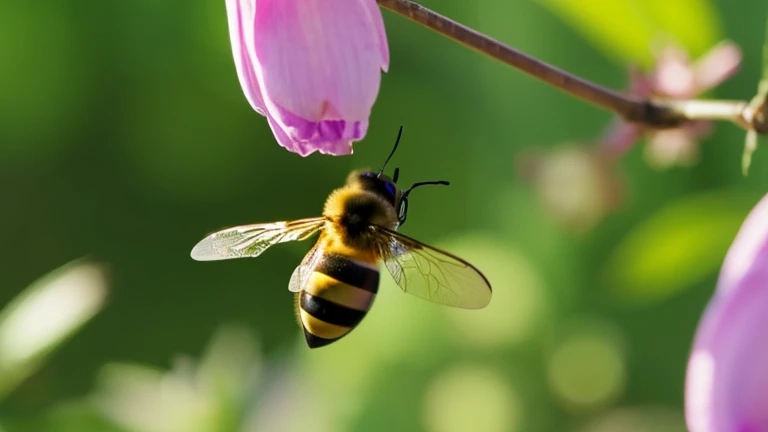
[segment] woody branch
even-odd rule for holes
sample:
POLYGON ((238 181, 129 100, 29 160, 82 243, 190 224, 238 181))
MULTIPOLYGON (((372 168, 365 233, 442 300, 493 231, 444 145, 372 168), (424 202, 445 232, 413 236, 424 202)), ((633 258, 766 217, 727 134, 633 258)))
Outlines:
POLYGON ((377 0, 380 7, 390 10, 459 43, 520 70, 565 92, 616 114, 628 121, 656 128, 676 127, 687 121, 694 120, 723 120, 730 121, 748 130, 753 130, 763 134, 768 133, 768 123, 762 113, 761 105, 757 110, 746 101, 740 100, 676 100, 672 101, 639 99, 599 85, 553 66, 435 12, 411 0, 377 0))

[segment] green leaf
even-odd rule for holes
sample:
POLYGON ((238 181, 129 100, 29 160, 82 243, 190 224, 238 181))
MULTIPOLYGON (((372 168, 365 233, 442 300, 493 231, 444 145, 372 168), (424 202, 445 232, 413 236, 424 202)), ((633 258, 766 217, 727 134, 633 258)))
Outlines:
MULTIPOLYGON (((768 21, 765 31, 765 40, 763 46, 763 51, 762 55, 763 59, 761 79, 758 84, 758 88, 757 95, 751 100, 750 105, 751 110, 757 115, 766 115, 765 108, 768 95, 768 21)), ((746 135, 744 151, 742 159, 742 173, 746 176, 748 172, 751 161, 752 154, 756 151, 760 138, 755 130, 749 130, 746 135)))
POLYGON ((697 57, 705 53, 722 38, 722 28, 714 4, 709 0, 635 0, 634 2, 640 7, 644 6, 655 25, 656 30, 661 34, 665 34, 671 36, 688 49, 692 56, 697 57))
POLYGON ((47 356, 71 336, 102 309, 107 295, 107 284, 104 269, 98 265, 81 261, 77 261, 66 265, 50 273, 27 288, 7 305, 0 313, 0 400, 12 391, 24 380, 42 365, 47 356))
POLYGON ((622 0, 594 2, 580 2, 569 0, 539 0, 554 13, 584 35, 594 45, 621 63, 625 63, 628 60, 639 64, 648 65, 652 60, 649 48, 649 43, 654 33, 654 27, 648 16, 636 7, 635 2, 630 0, 622 0))
POLYGON ((241 430, 251 398, 260 388, 256 386, 262 367, 258 342, 246 327, 228 324, 217 330, 201 358, 197 359, 185 355, 176 357, 170 370, 162 370, 153 366, 130 363, 111 363, 102 368, 98 377, 97 386, 91 396, 98 404, 101 413, 115 424, 127 430, 136 431, 152 431, 167 430, 191 432, 213 432, 241 430), (155 415, 146 415, 149 409, 155 415))
POLYGON ((7 422, 7 429, 0 428, 0 432, 10 431, 19 432, 82 432, 87 431, 110 432, 135 432, 120 428, 110 422, 99 413, 95 405, 86 399, 58 404, 37 415, 32 416, 16 417, 7 422))
POLYGON ((768 19, 766 23, 762 57, 763 59, 761 79, 758 85, 758 94, 763 100, 768 94, 768 19))
POLYGON ((748 174, 749 168, 751 164, 752 155, 757 148, 758 142, 758 137, 757 133, 753 130, 749 130, 746 135, 745 142, 745 146, 742 158, 742 174, 746 177, 748 174))
POLYGON ((707 193, 685 198, 673 203, 662 209, 632 230, 608 258, 604 277, 608 287, 620 300, 630 303, 647 304, 663 300, 701 281, 717 272, 728 249, 745 217, 754 203, 754 195, 730 190, 707 193))
POLYGON ((665 0, 623 0, 580 2, 569 0, 540 0, 546 7, 580 32, 593 44, 622 65, 628 62, 648 67, 654 63, 651 50, 652 42, 659 37, 671 37, 685 47, 695 56, 701 55, 720 39, 721 32, 717 14, 710 0, 676 0, 672 2, 665 0))

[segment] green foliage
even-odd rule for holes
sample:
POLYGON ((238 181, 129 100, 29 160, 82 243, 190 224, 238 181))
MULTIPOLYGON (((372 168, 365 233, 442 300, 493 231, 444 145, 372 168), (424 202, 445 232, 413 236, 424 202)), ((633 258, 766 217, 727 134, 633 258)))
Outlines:
POLYGON ((754 205, 756 195, 725 190, 689 196, 677 200, 659 210, 629 232, 606 262, 605 282, 614 295, 627 302, 646 305, 665 300, 685 289, 691 287, 717 272, 728 248, 749 209, 754 205))
MULTIPOLYGON (((111 432, 131 432, 115 425, 103 416, 93 404, 86 400, 79 400, 71 402, 64 403, 49 410, 42 415, 33 419, 9 421, 7 432, 80 432, 86 431, 111 432)), ((0 428, 2 432, 6 431, 0 428)))
MULTIPOLYGON (((765 40, 762 51, 762 69, 761 78, 758 84, 758 88, 757 93, 750 103, 750 108, 759 115, 764 116, 768 115, 768 109, 765 108, 768 106, 768 23, 765 28, 765 40)), ((753 130, 749 130, 746 135, 745 142, 745 146, 742 158, 742 173, 747 176, 752 160, 752 155, 757 149, 759 142, 764 141, 764 137, 753 130)))
POLYGON ((27 288, 0 311, 0 401, 4 398, 26 378, 40 368, 50 355, 100 311, 103 306, 107 290, 105 277, 101 268, 97 265, 75 261, 50 273, 27 288))
MULTIPOLYGON (((594 138, 611 116, 388 12, 384 12, 393 60, 373 111, 368 135, 349 158, 299 157, 278 147, 264 118, 251 111, 238 84, 229 46, 223 3, 137 1, 51 4, 10 0, 0 16, 0 223, 4 233, 0 257, 1 331, 30 298, 23 286, 85 252, 110 264, 110 305, 85 327, 96 308, 61 327, 21 361, 17 350, 0 349, 0 423, 5 432, 189 432, 204 427, 212 431, 285 431, 420 430, 450 432, 482 412, 479 428, 528 431, 667 430, 662 425, 680 426, 682 366, 695 322, 713 287, 719 261, 756 195, 766 192, 768 170, 754 170, 748 179, 732 168, 743 134, 734 127, 718 127, 715 136, 703 143, 701 165, 658 174, 642 162, 642 147, 631 150, 621 165, 629 192, 617 214, 609 215, 595 231, 577 234, 564 230, 517 175, 517 158, 522 150, 594 138), (403 141, 391 165, 401 167, 402 183, 445 178, 452 186, 414 193, 404 233, 456 253, 479 267, 495 285, 493 303, 481 311, 450 310, 404 294, 384 272, 377 302, 360 327, 338 343, 316 350, 307 350, 294 318, 288 278, 311 243, 277 246, 257 259, 200 264, 189 259, 189 250, 204 234, 229 225, 317 215, 330 188, 340 185, 351 168, 381 165, 401 124, 405 125, 403 141), (573 316, 595 318, 611 330, 606 334, 574 323, 573 316), (150 410, 169 423, 142 424, 150 410), (225 322, 240 322, 245 329, 215 331, 225 322), (648 305, 629 313, 620 307, 628 301, 648 305), (598 288, 606 281, 613 296, 598 288)), ((721 24, 741 44, 747 60, 758 50, 754 12, 762 1, 690 1, 544 2, 491 0, 487 3, 447 0, 429 6, 538 57, 612 86, 624 85, 626 60, 648 65, 653 37, 663 33, 677 37, 695 56, 721 38, 721 24), (577 38, 558 16, 573 24, 587 39, 577 38)), ((740 73, 727 83, 731 97, 754 92, 754 79, 740 73)), ((35 324, 50 326, 64 309, 55 307, 35 324)), ((73 263, 43 286, 82 267, 73 263)))
POLYGON ((653 60, 650 43, 658 38, 672 38, 688 49, 695 55, 702 54, 721 38, 721 26, 714 4, 709 0, 683 0, 671 2, 663 0, 628 0, 576 2, 568 0, 539 0, 545 5, 620 64, 633 63, 651 67, 653 60))

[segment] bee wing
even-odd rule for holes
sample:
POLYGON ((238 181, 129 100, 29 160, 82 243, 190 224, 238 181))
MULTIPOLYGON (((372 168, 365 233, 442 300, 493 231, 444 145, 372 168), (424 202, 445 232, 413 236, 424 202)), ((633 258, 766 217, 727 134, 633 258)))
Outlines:
POLYGON ((258 256, 272 245, 285 242, 304 240, 323 228, 325 219, 320 217, 289 221, 238 226, 226 229, 210 234, 195 245, 191 252, 191 257, 198 261, 209 261, 258 256))
POLYGON ((403 291, 429 301, 448 306, 469 309, 481 309, 488 305, 492 296, 492 290, 490 284, 483 274, 470 263, 452 254, 430 246, 412 238, 381 227, 375 227, 381 233, 379 249, 386 266, 394 279, 403 291))
POLYGON ((302 261, 299 266, 297 266, 293 272, 289 282, 289 290, 293 292, 299 292, 304 289, 318 261, 322 255, 322 250, 318 242, 307 254, 302 261))

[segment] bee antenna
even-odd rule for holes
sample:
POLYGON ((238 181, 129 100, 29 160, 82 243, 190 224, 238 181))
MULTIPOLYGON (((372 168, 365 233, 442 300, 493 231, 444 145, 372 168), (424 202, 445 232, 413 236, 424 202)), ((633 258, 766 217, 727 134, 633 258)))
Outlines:
POLYGON ((401 125, 393 148, 391 152, 377 175, 377 177, 381 175, 383 172, 387 164, 394 154, 398 147, 402 133, 403 129, 403 125, 401 125))
POLYGON ((451 184, 447 181, 426 181, 424 182, 418 182, 414 184, 408 189, 403 192, 400 198, 398 205, 398 226, 402 226, 405 222, 407 217, 408 209, 408 196, 412 190, 418 187, 426 185, 447 185, 451 184))
POLYGON ((394 171, 393 177, 392 179, 394 183, 398 183, 397 182, 399 175, 399 167, 396 167, 394 171))
POLYGON ((414 184, 402 194, 403 198, 406 198, 412 190, 418 187, 426 185, 449 185, 451 184, 447 181, 426 181, 422 182, 418 182, 414 184))

